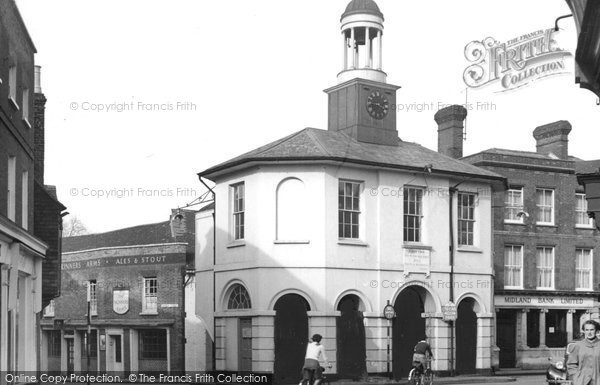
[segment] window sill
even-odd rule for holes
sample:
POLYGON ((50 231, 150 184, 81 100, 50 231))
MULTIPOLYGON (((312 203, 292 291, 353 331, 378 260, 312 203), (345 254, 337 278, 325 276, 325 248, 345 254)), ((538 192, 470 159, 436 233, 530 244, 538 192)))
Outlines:
POLYGON ((461 252, 474 253, 482 253, 485 251, 482 249, 477 247, 464 245, 463 246, 459 246, 457 247, 457 251, 461 252))
POLYGON ((359 240, 343 239, 339 239, 338 241, 338 245, 356 246, 363 247, 368 247, 368 245, 366 242, 359 240))
POLYGON ((552 227, 557 228, 558 226, 556 224, 552 223, 536 222, 536 226, 545 227, 552 227))
POLYGON ((591 292, 594 290, 591 288, 576 288, 575 291, 578 292, 591 292))
POLYGON ((10 97, 8 98, 10 103, 17 111, 20 109, 19 106, 15 100, 12 96, 8 96, 10 97))
POLYGON ((156 311, 150 312, 152 311, 148 311, 144 312, 140 312, 139 315, 144 316, 151 316, 158 315, 158 312, 156 311))
POLYGON ((522 221, 516 221, 508 220, 504 220, 504 224, 515 225, 524 225, 526 224, 522 221))
POLYGON ((545 291, 553 291, 556 289, 552 287, 536 287, 536 290, 545 291))
POLYGON ((419 242, 404 242, 403 244, 403 248, 412 249, 420 249, 433 250, 433 247, 419 242))
POLYGON ((29 119, 23 118, 22 120, 26 127, 30 129, 32 128, 32 127, 29 121, 27 120, 29 119))
POLYGON ((576 225, 575 227, 576 229, 589 230, 594 230, 594 226, 582 225, 576 225))
POLYGON ((523 290, 523 287, 522 286, 518 287, 510 286, 504 286, 504 290, 523 290))
POLYGON ((246 244, 244 240, 237 240, 229 243, 226 247, 227 248, 233 248, 245 246, 246 244))
POLYGON ((311 242, 308 240, 274 240, 274 244, 308 244, 311 242))

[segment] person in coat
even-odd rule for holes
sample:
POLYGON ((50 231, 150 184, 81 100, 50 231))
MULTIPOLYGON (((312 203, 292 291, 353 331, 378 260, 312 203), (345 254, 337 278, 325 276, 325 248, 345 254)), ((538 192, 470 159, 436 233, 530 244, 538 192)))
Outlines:
POLYGON ((573 385, 600 385, 600 343, 595 334, 600 330, 600 324, 592 320, 588 320, 583 324, 582 328, 584 335, 584 339, 575 343, 574 347, 567 359, 567 369, 569 377, 573 385))

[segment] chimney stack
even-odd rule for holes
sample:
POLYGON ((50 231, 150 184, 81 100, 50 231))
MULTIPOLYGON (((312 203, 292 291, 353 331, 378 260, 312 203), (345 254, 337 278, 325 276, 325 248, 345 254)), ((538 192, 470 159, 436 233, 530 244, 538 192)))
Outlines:
POLYGON ((45 147, 45 105, 47 100, 42 92, 40 79, 41 73, 41 67, 36 65, 34 73, 34 123, 34 180, 38 181, 41 185, 44 185, 44 169, 45 147))
POLYGON ((440 110, 433 116, 438 126, 438 152, 456 159, 463 157, 463 138, 464 120, 467 115, 467 110, 462 105, 451 105, 440 110))
POLYGON ((533 135, 536 140, 536 149, 537 153, 548 155, 553 155, 560 159, 568 160, 568 136, 572 128, 571 124, 567 121, 558 121, 537 127, 533 132, 533 135))
POLYGON ((41 86, 41 66, 35 64, 34 69, 34 93, 42 93, 41 86))

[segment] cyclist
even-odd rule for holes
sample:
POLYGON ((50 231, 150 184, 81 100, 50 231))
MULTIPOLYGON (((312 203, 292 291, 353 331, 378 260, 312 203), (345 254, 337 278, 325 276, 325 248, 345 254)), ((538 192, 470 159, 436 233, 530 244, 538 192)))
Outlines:
POLYGON ((431 348, 427 341, 427 336, 425 335, 422 340, 417 343, 414 348, 413 359, 413 365, 420 373, 424 373, 425 369, 426 369, 426 365, 429 360, 433 359, 433 356, 431 348))
POLYGON ((319 364, 320 359, 321 360, 327 363, 328 368, 333 367, 328 361, 325 352, 325 347, 321 343, 322 337, 319 333, 312 336, 312 342, 309 342, 306 349, 305 362, 303 368, 303 378, 301 384, 311 384, 313 377, 315 380, 314 384, 316 385, 321 381, 323 369, 319 364))

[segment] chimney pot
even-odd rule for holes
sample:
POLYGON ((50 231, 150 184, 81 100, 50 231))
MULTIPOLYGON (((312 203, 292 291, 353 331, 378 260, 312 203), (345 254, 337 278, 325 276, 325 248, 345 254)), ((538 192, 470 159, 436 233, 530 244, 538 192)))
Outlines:
POLYGON ((568 136, 572 128, 571 124, 567 121, 562 120, 537 127, 533 132, 533 135, 536 140, 536 149, 537 153, 548 155, 552 154, 560 159, 568 159, 568 136))
POLYGON ((461 105, 451 105, 440 110, 434 115, 434 119, 438 125, 438 152, 456 159, 463 157, 463 138, 464 120, 467 115, 467 111, 465 107, 461 105))

